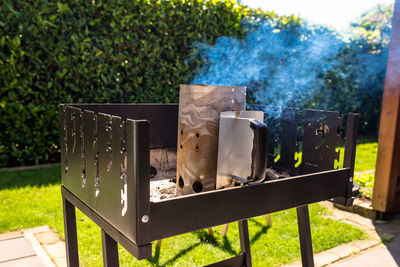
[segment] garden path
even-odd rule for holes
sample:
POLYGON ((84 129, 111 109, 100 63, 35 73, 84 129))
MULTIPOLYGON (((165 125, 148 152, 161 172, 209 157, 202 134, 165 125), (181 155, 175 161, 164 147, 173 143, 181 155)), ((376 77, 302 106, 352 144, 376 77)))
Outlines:
POLYGON ((62 267, 66 266, 65 249, 64 242, 51 229, 46 226, 38 227, 0 234, 0 267, 17 267, 21 266, 34 267, 53 267, 57 266, 62 267))

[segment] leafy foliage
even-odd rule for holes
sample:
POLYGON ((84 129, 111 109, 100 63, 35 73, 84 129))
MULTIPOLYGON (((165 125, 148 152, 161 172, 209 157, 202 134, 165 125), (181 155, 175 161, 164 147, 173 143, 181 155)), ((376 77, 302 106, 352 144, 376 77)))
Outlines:
POLYGON ((373 173, 369 174, 364 174, 355 176, 355 182, 359 184, 360 186, 360 193, 363 197, 364 196, 369 199, 372 199, 372 191, 374 183, 374 179, 375 177, 373 173))
POLYGON ((318 92, 311 101, 305 105, 319 108, 339 111, 343 113, 352 112, 360 113, 361 117, 361 124, 360 126, 362 133, 373 134, 377 132, 386 67, 387 58, 391 29, 391 20, 393 12, 393 5, 379 5, 367 12, 356 22, 352 24, 352 34, 344 43, 340 52, 335 59, 337 67, 326 73, 324 77, 325 82, 318 92))
POLYGON ((188 1, 180 0, 163 1, 147 0, 111 1, 24 1, 1 1, 0 7, 0 166, 8 166, 58 161, 59 157, 58 116, 58 104, 74 102, 126 102, 130 103, 143 102, 177 102, 179 84, 191 82, 194 68, 201 62, 189 58, 195 48, 194 44, 200 41, 212 43, 221 35, 241 36, 240 20, 246 15, 261 13, 237 4, 233 1, 192 0, 188 1))

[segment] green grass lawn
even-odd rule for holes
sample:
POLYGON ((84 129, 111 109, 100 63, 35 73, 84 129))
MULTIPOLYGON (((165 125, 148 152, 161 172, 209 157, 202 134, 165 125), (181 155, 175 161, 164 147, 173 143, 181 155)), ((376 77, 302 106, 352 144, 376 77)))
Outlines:
POLYGON ((376 139, 377 138, 360 138, 357 146, 356 155, 355 169, 356 175, 355 173, 354 181, 360 185, 361 187, 360 191, 361 195, 369 199, 373 198, 372 197, 372 193, 374 182, 375 175, 373 171, 372 173, 356 174, 358 173, 376 169, 375 168, 376 164, 378 145, 376 139))
POLYGON ((377 150, 378 146, 376 138, 360 138, 357 146, 356 153, 355 172, 361 172, 375 169, 376 162, 377 156, 377 150))
MULTIPOLYGON (((63 223, 60 187, 60 166, 53 166, 40 169, 14 172, 4 171, 0 172, 0 232, 12 231, 18 229, 46 225, 54 229, 63 237, 63 223)), ((137 261, 125 250, 120 247, 120 260, 121 266, 196 266, 209 264, 238 254, 240 250, 237 222, 230 225, 227 237, 220 236, 221 226, 214 227, 214 238, 210 237, 205 230, 199 231, 165 239, 162 244, 161 251, 155 251, 155 244, 153 248, 153 259, 137 261)), ((249 231, 252 244, 251 248, 254 266, 275 266, 294 261, 300 259, 300 254, 296 212, 292 209, 272 214, 272 227, 267 228, 263 217, 249 219, 249 231)), ((329 211, 317 204, 312 204, 310 208, 310 217, 314 252, 325 250, 336 246, 340 244, 368 237, 359 228, 324 217, 329 211)), ((83 266, 102 266, 101 241, 100 229, 78 210, 77 221, 80 259, 83 266)))

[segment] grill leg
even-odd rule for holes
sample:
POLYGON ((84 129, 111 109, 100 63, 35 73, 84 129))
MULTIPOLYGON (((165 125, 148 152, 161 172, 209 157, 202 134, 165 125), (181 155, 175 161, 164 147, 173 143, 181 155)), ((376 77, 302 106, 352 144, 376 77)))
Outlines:
POLYGON ((211 227, 209 229, 208 227, 208 232, 209 236, 214 237, 213 230, 211 227))
POLYGON ((248 221, 246 220, 242 220, 238 222, 239 224, 239 230, 240 240, 241 252, 244 253, 245 257, 245 265, 246 267, 250 267, 252 266, 251 259, 250 244, 248 228, 248 221))
POLYGON ((308 205, 304 205, 304 206, 297 207, 297 212, 299 232, 301 252, 302 264, 302 266, 307 267, 315 266, 314 265, 312 245, 310 226, 309 216, 308 205))
POLYGON ((272 226, 271 215, 272 214, 266 214, 265 217, 266 221, 266 225, 267 227, 271 227, 272 226))
POLYGON ((102 229, 101 228, 102 243, 103 259, 103 263, 104 267, 118 267, 119 265, 118 246, 116 241, 111 237, 102 229))
POLYGON ((62 200, 63 204, 64 222, 65 240, 66 246, 66 250, 67 266, 72 267, 79 266, 78 245, 77 240, 76 219, 75 208, 73 204, 63 197, 62 200))
POLYGON ((228 230, 229 224, 224 224, 221 231, 221 235, 224 236, 226 235, 228 230))

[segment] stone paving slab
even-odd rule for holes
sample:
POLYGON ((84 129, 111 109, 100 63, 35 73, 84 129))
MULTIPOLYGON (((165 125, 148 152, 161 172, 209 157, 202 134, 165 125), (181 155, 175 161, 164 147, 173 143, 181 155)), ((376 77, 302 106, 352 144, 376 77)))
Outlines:
POLYGON ((329 251, 325 251, 315 254, 314 257, 314 265, 318 267, 321 266, 325 266, 330 263, 333 262, 338 261, 340 258, 337 254, 333 253, 332 252, 328 250, 329 251))
POLYGON ((57 267, 62 267, 66 266, 66 254, 65 241, 60 238, 58 234, 53 231, 49 229, 48 231, 39 232, 35 233, 34 234, 35 239, 39 242, 46 252, 50 257, 57 267))
POLYGON ((0 236, 0 241, 4 239, 9 239, 7 238, 21 236, 23 235, 23 232, 21 231, 12 231, 14 232, 9 232, 1 233, 0 236))
POLYGON ((369 239, 367 240, 357 240, 351 243, 354 246, 358 247, 360 251, 367 250, 365 249, 371 248, 380 244, 381 243, 380 240, 376 239, 369 239))
MULTIPOLYGON (((314 263, 316 267, 330 266, 329 264, 340 261, 340 260, 345 259, 353 255, 361 252, 366 249, 374 247, 382 243, 380 240, 372 239, 368 239, 366 240, 359 240, 355 241, 335 247, 328 250, 317 253, 314 253, 314 263)), ((297 267, 302 266, 301 261, 297 261, 295 262, 283 267, 297 267)))
POLYGON ((65 252, 66 250, 64 242, 58 242, 56 243, 44 246, 47 253, 53 258, 65 258, 65 252))
POLYGON ((35 256, 36 254, 29 242, 23 235, 15 237, 10 237, 7 239, 2 239, 0 242, 0 263, 7 261, 28 257, 35 256))
POLYGON ((388 267, 398 267, 400 264, 400 252, 391 252, 384 244, 380 244, 380 245, 370 249, 360 254, 346 259, 332 264, 327 266, 332 267, 352 267, 354 266, 371 267, 383 266, 388 267))
MULTIPOLYGON (((17 266, 25 266, 34 267, 39 266, 52 267, 56 266, 55 261, 50 259, 50 255, 46 252, 44 248, 35 236, 36 235, 40 235, 45 242, 54 244, 61 239, 57 236, 48 226, 42 226, 33 228, 26 229, 0 234, 0 267, 17 266), (56 235, 57 240, 52 235, 51 234, 56 235)), ((58 257, 60 257, 57 262, 62 263, 62 256, 59 252, 58 257)), ((65 260, 65 251, 64 253, 64 262, 65 260)), ((61 264, 59 266, 66 266, 61 264)))
POLYGON ((26 257, 4 262, 0 262, 0 267, 42 267, 44 266, 43 263, 38 256, 35 255, 35 256, 26 257))
POLYGON ((347 244, 341 245, 337 247, 330 249, 330 252, 336 254, 340 260, 341 259, 349 256, 352 254, 360 252, 360 251, 359 247, 356 246, 351 243, 349 243, 347 244))

